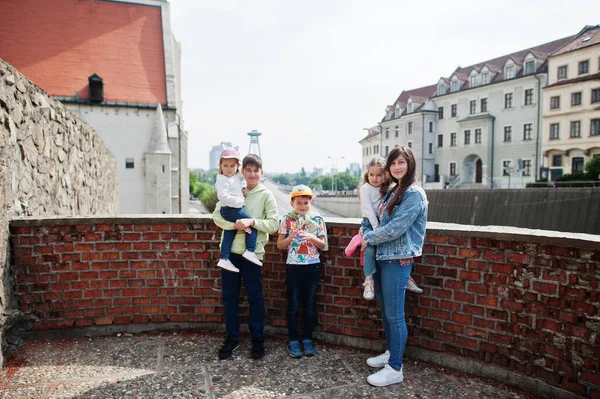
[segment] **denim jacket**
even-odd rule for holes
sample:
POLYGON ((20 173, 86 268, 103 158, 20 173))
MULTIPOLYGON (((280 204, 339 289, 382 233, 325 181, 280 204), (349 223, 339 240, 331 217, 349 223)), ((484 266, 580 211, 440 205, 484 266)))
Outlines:
MULTIPOLYGON (((413 185, 407 189, 400 204, 396 205, 391 215, 384 209, 380 218, 380 228, 364 233, 364 239, 368 244, 377 246, 376 260, 385 260, 404 259, 421 255, 425 236, 428 207, 427 197, 421 186, 413 185)), ((387 202, 393 194, 393 187, 384 197, 382 202, 387 202)))

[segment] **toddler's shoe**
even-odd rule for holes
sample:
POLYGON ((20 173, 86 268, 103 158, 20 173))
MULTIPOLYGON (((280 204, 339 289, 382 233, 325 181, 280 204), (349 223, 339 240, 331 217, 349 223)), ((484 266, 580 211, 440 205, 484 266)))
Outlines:
POLYGON ((294 340, 289 342, 288 347, 287 347, 289 355, 293 358, 301 358, 303 354, 300 347, 298 340, 294 340))
POLYGON ((417 293, 423 293, 423 289, 417 286, 417 285, 413 279, 411 278, 413 277, 409 277, 409 279, 407 283, 406 289, 412 292, 417 293))
POLYGON ((362 242, 362 234, 358 234, 353 237, 348 245, 344 251, 346 256, 352 256, 356 249, 361 246, 362 242))
POLYGON ((263 264, 259 259, 255 253, 251 251, 247 250, 241 256, 253 263, 259 265, 257 266, 262 266, 263 264))
POLYGON ((305 356, 313 356, 315 353, 315 351, 312 340, 310 339, 304 339, 303 342, 303 348, 304 348, 303 352, 305 356))
POLYGON ((217 262, 217 266, 229 271, 234 272, 239 272, 239 269, 233 265, 233 263, 228 259, 220 259, 218 263, 217 262))
POLYGON ((375 295, 374 286, 374 281, 372 277, 371 276, 367 276, 364 283, 363 284, 364 289, 363 293, 363 297, 368 300, 370 300, 374 299, 375 295))

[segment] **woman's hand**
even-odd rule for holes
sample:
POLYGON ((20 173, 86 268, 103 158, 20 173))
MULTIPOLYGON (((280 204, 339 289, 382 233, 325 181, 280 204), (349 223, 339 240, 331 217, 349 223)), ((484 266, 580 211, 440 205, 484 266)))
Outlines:
POLYGON ((234 229, 239 230, 244 230, 251 227, 255 225, 254 219, 248 219, 250 218, 246 219, 239 219, 235 222, 234 227, 234 229))
POLYGON ((363 237, 361 248, 361 251, 364 251, 368 245, 366 241, 365 241, 363 237))

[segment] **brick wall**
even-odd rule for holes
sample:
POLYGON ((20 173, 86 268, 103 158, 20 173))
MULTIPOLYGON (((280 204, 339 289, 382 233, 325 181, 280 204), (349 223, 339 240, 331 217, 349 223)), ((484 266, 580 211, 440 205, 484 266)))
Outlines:
MULTIPOLYGON (((581 395, 600 395, 600 237, 580 234, 553 235, 547 232, 509 228, 486 228, 430 223, 423 257, 416 264, 414 278, 426 290, 422 295, 407 294, 407 318, 409 326, 409 344, 413 349, 458 356, 543 381, 553 387, 581 395)), ((18 219, 11 222, 11 230, 14 258, 12 270, 16 278, 15 289, 21 311, 34 313, 39 318, 34 329, 42 330, 111 325, 130 326, 136 323, 223 323, 219 271, 215 266, 218 256, 218 230, 209 219, 197 217, 134 218, 18 219)), ((350 337, 358 344, 383 340, 381 317, 376 302, 362 299, 362 274, 357 257, 345 258, 342 250, 359 228, 355 223, 328 223, 330 246, 318 294, 319 329, 322 339, 337 342, 336 336, 350 337)), ((266 322, 268 326, 285 327, 285 253, 276 249, 273 239, 268 245, 264 271, 266 322)))

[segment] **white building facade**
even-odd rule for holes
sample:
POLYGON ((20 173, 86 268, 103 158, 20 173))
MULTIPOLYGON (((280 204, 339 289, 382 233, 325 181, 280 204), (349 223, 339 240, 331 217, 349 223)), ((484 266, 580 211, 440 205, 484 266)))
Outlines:
POLYGON ((549 169, 549 179, 553 180, 561 175, 584 172, 584 164, 596 156, 600 156, 600 26, 591 26, 585 28, 571 41, 553 53, 549 58, 549 85, 544 89, 542 150, 543 154, 543 165, 549 169))

